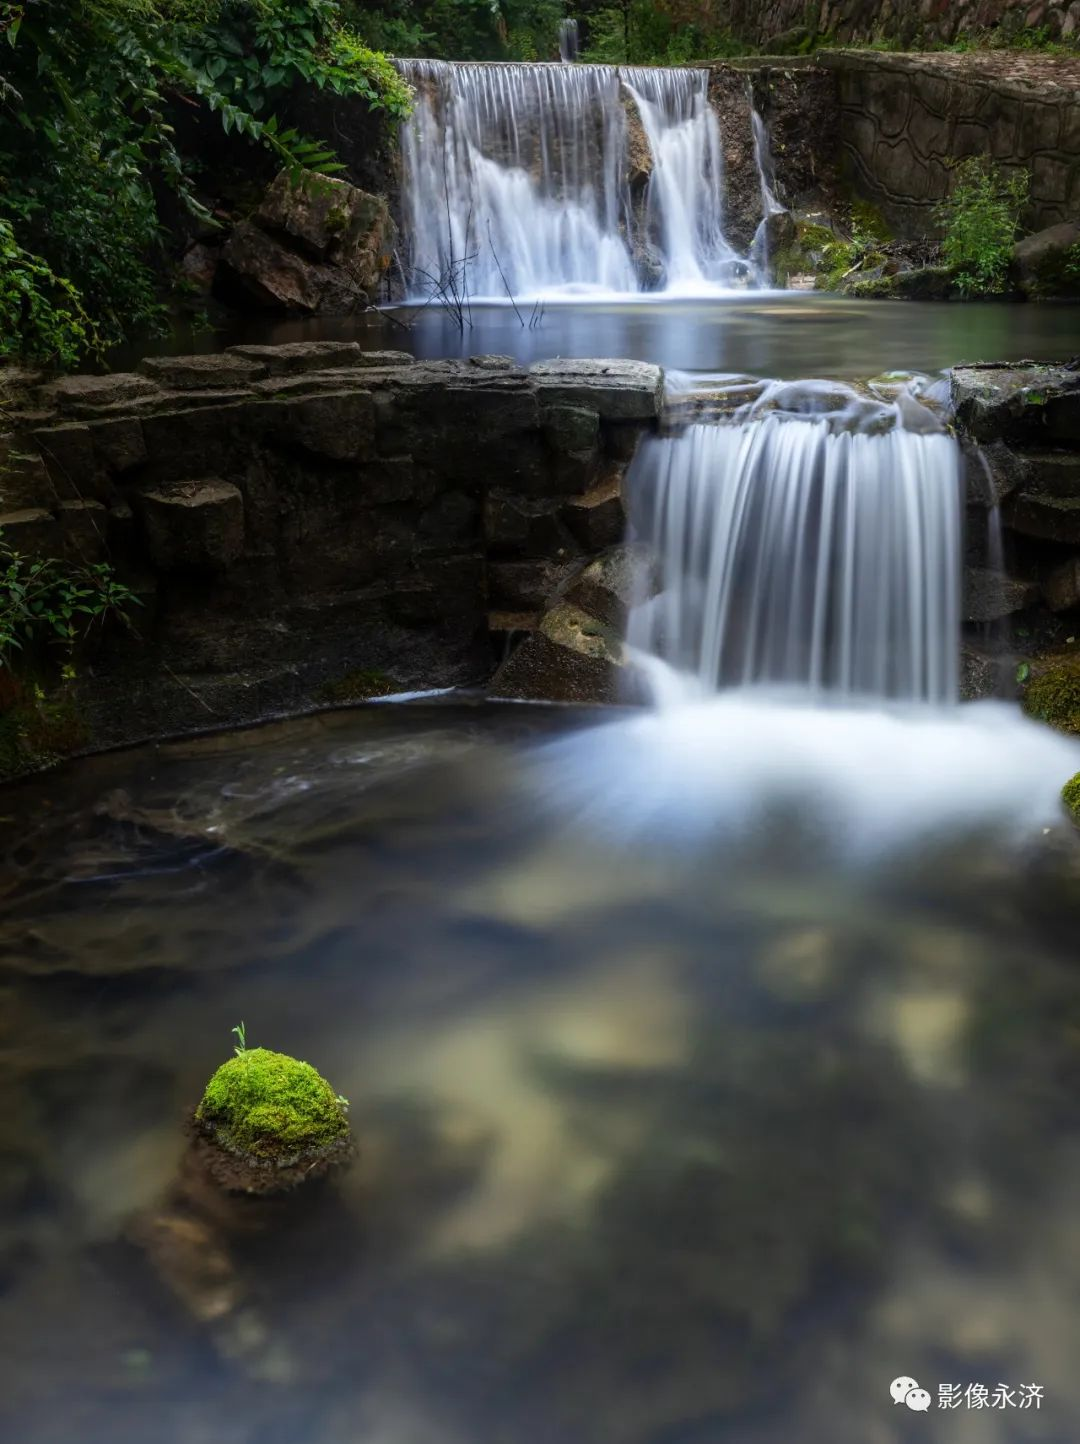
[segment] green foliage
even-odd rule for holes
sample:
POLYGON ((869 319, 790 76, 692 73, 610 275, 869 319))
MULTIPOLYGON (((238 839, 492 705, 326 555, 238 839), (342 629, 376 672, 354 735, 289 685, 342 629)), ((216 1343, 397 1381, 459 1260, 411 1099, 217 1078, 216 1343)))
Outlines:
POLYGON ((97 625, 109 618, 127 619, 129 607, 139 604, 132 591, 117 579, 109 563, 71 565, 52 559, 30 559, 6 547, 0 533, 0 665, 10 666, 16 652, 50 643, 68 652, 97 625))
POLYGON ((343 0, 80 0, 22 0, 0 22, 0 313, 5 324, 0 355, 25 354, 69 366, 100 346, 164 327, 165 316, 158 281, 164 271, 159 202, 167 190, 205 226, 213 221, 196 197, 190 165, 177 146, 170 108, 200 102, 219 117, 223 130, 260 144, 291 170, 340 171, 332 151, 278 120, 302 86, 353 96, 400 117, 409 112, 410 92, 395 69, 343 22, 343 0))
POLYGON ((234 1048, 234 1052, 237 1056, 241 1056, 247 1051, 246 1046, 246 1028, 245 1024, 242 1020, 239 1025, 234 1026, 230 1031, 235 1035, 238 1041, 234 1048))
POLYGON ((8 221, 0 219, 0 359, 13 358, 21 353, 30 360, 56 364, 62 367, 74 365, 86 353, 101 350, 98 329, 87 313, 81 294, 72 282, 56 274, 45 260, 20 246, 8 221))
POLYGON ((999 293, 1004 290, 1021 213, 1027 201, 1029 177, 1026 172, 1006 172, 983 157, 970 157, 955 165, 955 185, 950 195, 936 210, 936 218, 943 230, 943 256, 961 293, 968 296, 999 293))
POLYGON ((837 290, 851 274, 880 262, 878 247, 881 243, 879 237, 862 228, 858 221, 853 219, 850 239, 835 238, 824 246, 822 252, 822 273, 819 278, 819 288, 827 290, 837 290))
POLYGON ((284 1163, 342 1142, 350 1132, 344 1104, 325 1079, 308 1063, 262 1048, 239 1047, 234 1058, 221 1065, 210 1080, 195 1116, 223 1147, 231 1151, 284 1163))
POLYGON ((725 22, 722 6, 698 5, 688 14, 673 0, 658 4, 651 0, 619 0, 618 4, 607 4, 589 16, 588 30, 589 42, 583 58, 600 63, 658 65, 678 65, 697 60, 744 54, 751 48, 737 41, 725 22))

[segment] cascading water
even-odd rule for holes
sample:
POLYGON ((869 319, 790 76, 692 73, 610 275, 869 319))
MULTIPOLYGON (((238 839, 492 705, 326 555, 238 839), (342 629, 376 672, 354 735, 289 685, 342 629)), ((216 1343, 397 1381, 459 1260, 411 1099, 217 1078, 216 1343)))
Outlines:
POLYGON ((565 18, 560 22, 559 31, 559 38, 560 58, 563 63, 572 63, 577 61, 579 53, 580 41, 578 21, 574 18, 565 18))
POLYGON ((751 123, 755 160, 758 172, 762 204, 762 220, 757 229, 751 249, 751 253, 763 273, 768 274, 769 260, 769 218, 785 211, 776 194, 776 175, 767 126, 763 116, 754 105, 751 92, 751 123))
POLYGON ((680 435, 649 439, 638 455, 631 480, 636 529, 661 557, 665 589, 631 615, 628 640, 634 649, 662 660, 706 692, 734 684, 793 684, 817 693, 944 703, 956 699, 959 633, 960 501, 958 450, 954 441, 911 400, 901 407, 868 403, 851 392, 847 413, 815 414, 816 391, 787 387, 767 391, 745 418, 726 424, 692 424, 680 435))
POLYGON ((700 289, 703 282, 728 283, 741 262, 723 234, 723 158, 719 120, 708 99, 708 72, 630 68, 621 73, 640 115, 654 162, 647 200, 647 216, 665 263, 665 289, 700 289))
POLYGON ((634 293, 644 288, 633 258, 644 245, 659 257, 660 285, 682 291, 715 288, 757 276, 723 239, 721 126, 709 102, 707 71, 554 64, 461 64, 402 60, 398 65, 417 93, 415 112, 402 131, 405 268, 413 292, 426 295, 456 268, 463 272, 464 288, 475 298, 531 297, 560 292, 634 293), (652 166, 644 212, 647 235, 640 235, 630 191, 628 100, 637 107, 650 146, 652 166))

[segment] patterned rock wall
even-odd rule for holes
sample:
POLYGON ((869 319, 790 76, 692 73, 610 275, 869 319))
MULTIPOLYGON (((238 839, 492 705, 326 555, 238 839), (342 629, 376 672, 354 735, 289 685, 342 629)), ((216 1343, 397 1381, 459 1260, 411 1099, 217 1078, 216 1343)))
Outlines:
POLYGON ((856 187, 876 203, 900 236, 921 236, 933 231, 933 208, 951 188, 950 162, 969 156, 990 156, 1005 168, 1029 170, 1031 179, 1030 203, 1025 223, 1033 230, 1061 222, 1080 210, 1080 61, 1000 55, 893 55, 843 52, 818 56, 818 62, 836 72, 842 149, 856 187))
POLYGON ((1046 30, 1050 36, 1067 38, 1080 32, 1080 0, 1033 0, 1025 5, 1003 0, 819 0, 733 0, 729 7, 731 27, 741 39, 762 46, 801 33, 846 43, 890 39, 914 46, 931 42, 950 42, 961 36, 1000 30, 1009 33, 1024 29, 1046 30))

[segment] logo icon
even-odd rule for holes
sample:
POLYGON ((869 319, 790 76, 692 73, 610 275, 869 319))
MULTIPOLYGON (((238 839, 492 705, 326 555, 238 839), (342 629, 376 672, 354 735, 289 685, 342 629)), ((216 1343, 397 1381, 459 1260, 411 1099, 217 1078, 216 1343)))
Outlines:
POLYGON ((890 1386, 890 1393, 895 1404, 905 1403, 912 1411, 921 1412, 928 1410, 931 1403, 931 1396, 929 1392, 919 1386, 916 1380, 908 1376, 898 1376, 890 1386))

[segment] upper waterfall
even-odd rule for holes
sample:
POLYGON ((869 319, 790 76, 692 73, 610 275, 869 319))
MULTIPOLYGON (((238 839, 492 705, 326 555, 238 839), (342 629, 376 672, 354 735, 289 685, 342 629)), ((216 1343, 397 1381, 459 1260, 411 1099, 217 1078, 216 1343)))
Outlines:
POLYGON ((708 100, 708 71, 557 64, 483 64, 410 60, 397 63, 416 91, 415 112, 402 128, 402 212, 406 274, 413 293, 429 294, 456 271, 472 298, 529 298, 556 293, 631 293, 650 290, 704 291, 761 280, 753 265, 738 256, 724 238, 721 134, 719 118, 708 100), (631 140, 639 124, 649 153, 644 191, 631 187, 631 140))

